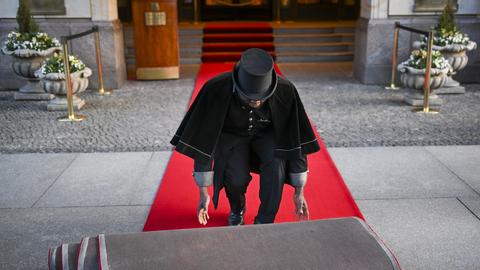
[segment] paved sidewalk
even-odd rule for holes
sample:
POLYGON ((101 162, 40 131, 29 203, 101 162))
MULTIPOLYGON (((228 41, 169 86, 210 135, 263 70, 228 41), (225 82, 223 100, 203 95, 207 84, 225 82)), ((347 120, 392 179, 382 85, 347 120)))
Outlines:
MULTIPOLYGON (((84 236, 102 233, 138 232, 142 229, 171 152, 155 152, 32 154, 0 154, 0 202, 0 269, 45 269, 48 247, 58 245, 64 242, 77 242, 84 236)), ((355 148, 330 148, 329 151, 367 220, 397 255, 404 269, 480 269, 480 218, 480 146, 443 146, 439 147, 377 147, 355 148)))

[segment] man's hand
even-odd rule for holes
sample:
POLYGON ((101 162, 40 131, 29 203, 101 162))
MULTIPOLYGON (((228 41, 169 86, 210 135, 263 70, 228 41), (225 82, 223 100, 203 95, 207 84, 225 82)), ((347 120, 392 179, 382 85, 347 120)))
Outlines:
POLYGON ((298 220, 308 220, 309 218, 309 214, 308 205, 305 199, 304 194, 304 188, 302 187, 296 187, 295 190, 294 198, 295 209, 295 213, 297 216, 298 220))
POLYGON ((197 215, 199 223, 203 225, 206 225, 209 218, 208 212, 208 208, 210 201, 210 197, 208 191, 208 187, 199 187, 200 193, 200 197, 197 209, 197 215))

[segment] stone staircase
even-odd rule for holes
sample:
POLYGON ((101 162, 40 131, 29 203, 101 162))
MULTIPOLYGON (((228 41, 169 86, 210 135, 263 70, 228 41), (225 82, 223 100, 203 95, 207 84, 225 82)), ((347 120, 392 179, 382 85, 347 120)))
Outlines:
MULTIPOLYGON (((353 24, 336 26, 334 24, 322 25, 302 25, 294 26, 281 24, 274 27, 274 42, 278 63, 293 62, 291 63, 314 62, 328 62, 353 61, 354 41, 354 33, 355 29, 353 24)), ((180 37, 180 64, 196 64, 201 63, 202 45, 202 27, 193 28, 187 25, 180 25, 179 35, 180 37)))
POLYGON ((201 27, 194 28, 186 26, 179 26, 179 36, 180 58, 180 64, 197 64, 201 63, 202 47, 202 42, 203 32, 201 27))
POLYGON ((274 29, 275 44, 277 59, 278 63, 292 62, 296 63, 309 62, 326 62, 353 61, 354 31, 354 27, 330 27, 308 28, 297 27, 291 28, 284 28, 280 27, 274 29))
MULTIPOLYGON (((353 61, 354 41, 354 24, 341 24, 337 25, 333 24, 303 25, 295 26, 279 24, 274 26, 274 42, 278 63, 293 62, 291 63, 314 62, 328 62, 353 61)), ((180 65, 191 64, 197 64, 201 63, 202 48, 202 25, 181 24, 179 25, 180 65)), ((125 55, 129 77, 134 77, 135 71, 135 51, 133 39, 133 33, 131 25, 124 25, 125 47, 125 55)))

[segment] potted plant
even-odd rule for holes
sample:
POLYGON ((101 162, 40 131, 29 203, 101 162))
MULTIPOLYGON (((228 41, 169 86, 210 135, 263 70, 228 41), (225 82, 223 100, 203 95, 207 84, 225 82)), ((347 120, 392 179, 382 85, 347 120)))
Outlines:
MULTIPOLYGON (((465 67, 469 61, 466 52, 476 49, 477 45, 475 42, 471 41, 468 35, 460 31, 455 22, 454 10, 449 2, 445 7, 434 30, 433 43, 433 49, 441 52, 452 68, 449 73, 447 82, 442 90, 436 92, 445 94, 450 93, 465 93, 465 88, 461 87, 459 82, 455 81, 452 77, 454 75, 465 67)), ((426 48, 427 39, 425 36, 422 41, 414 43, 414 47, 418 48, 421 47, 426 48)))
POLYGON ((27 0, 21 0, 17 13, 18 31, 13 31, 9 33, 2 49, 2 52, 13 57, 12 66, 14 73, 27 80, 27 84, 19 89, 19 93, 15 93, 15 99, 37 100, 52 99, 53 95, 45 93, 39 83, 38 78, 35 77, 34 73, 41 65, 44 59, 56 51, 61 50, 61 46, 58 40, 49 36, 47 33, 40 32, 38 26, 31 15, 27 0))
MULTIPOLYGON (((423 104, 423 87, 425 79, 427 56, 427 51, 422 49, 418 49, 411 52, 409 59, 399 64, 397 68, 401 73, 400 80, 403 85, 407 88, 415 89, 416 91, 412 94, 407 95, 405 101, 410 104, 415 106, 423 104)), ((441 53, 433 50, 432 53, 432 62, 430 72, 430 98, 432 105, 440 105, 441 101, 433 91, 443 86, 447 81, 447 75, 451 67, 447 60, 443 57, 441 53), (439 104, 435 104, 436 101, 439 104)))
MULTIPOLYGON (((41 84, 45 92, 50 93, 55 95, 55 98, 49 101, 47 105, 47 110, 51 111, 56 110, 67 110, 67 88, 64 65, 63 55, 55 53, 53 55, 45 60, 41 66, 35 73, 36 76, 41 79, 41 84)), ((75 109, 80 110, 86 102, 83 100, 75 95, 86 90, 89 82, 88 77, 91 77, 92 72, 82 61, 75 56, 71 55, 69 57, 69 68, 72 87, 73 103, 75 109)))

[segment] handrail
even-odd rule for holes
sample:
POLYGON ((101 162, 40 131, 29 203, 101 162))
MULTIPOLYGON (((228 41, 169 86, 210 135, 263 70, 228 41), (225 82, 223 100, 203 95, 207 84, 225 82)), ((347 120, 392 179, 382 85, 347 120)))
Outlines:
POLYGON ((98 32, 98 26, 93 26, 91 29, 83 32, 67 36, 63 36, 61 37, 62 41, 62 44, 65 41, 76 39, 90 34, 96 32, 98 32))
POLYGON ((409 27, 402 25, 398 22, 395 22, 395 26, 398 28, 408 31, 413 32, 427 36, 428 36, 429 32, 427 31, 417 29, 409 27))

